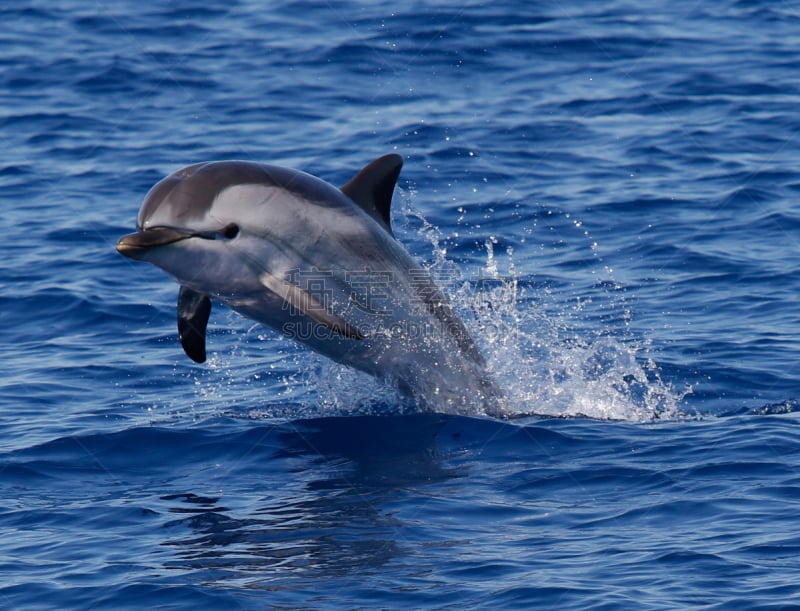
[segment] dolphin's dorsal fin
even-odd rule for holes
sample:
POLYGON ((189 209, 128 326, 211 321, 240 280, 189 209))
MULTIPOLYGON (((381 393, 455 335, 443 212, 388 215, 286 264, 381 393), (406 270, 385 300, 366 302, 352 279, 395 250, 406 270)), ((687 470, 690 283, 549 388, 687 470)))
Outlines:
POLYGON ((393 192, 403 164, 403 158, 397 154, 388 154, 377 159, 365 167, 340 189, 360 207, 384 226, 389 233, 393 235, 390 222, 390 210, 393 192))
POLYGON ((177 319, 179 336, 183 349, 190 358, 196 362, 201 363, 206 360, 205 339, 207 325, 211 309, 211 301, 208 296, 181 285, 177 305, 177 319))

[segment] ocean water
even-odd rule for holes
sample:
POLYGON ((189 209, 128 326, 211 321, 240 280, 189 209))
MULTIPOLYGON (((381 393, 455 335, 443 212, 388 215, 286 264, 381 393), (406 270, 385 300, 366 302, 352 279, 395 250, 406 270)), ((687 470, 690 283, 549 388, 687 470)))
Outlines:
POLYGON ((800 72, 800 7, 772 0, 641 2, 254 2, 65 2, 9 2, 0 6, 0 219, 0 306, 0 606, 6 609, 95 608, 388 608, 775 609, 800 607, 800 307, 800 72), (508 396, 513 417, 502 421, 474 413, 423 413, 366 375, 349 371, 217 305, 211 315, 206 365, 192 364, 179 347, 174 317, 177 286, 157 268, 118 256, 115 241, 133 230, 140 201, 155 182, 190 162, 235 158, 282 164, 342 184, 369 161, 390 151, 406 159, 393 210, 394 233, 444 288, 485 355, 492 375, 508 396))

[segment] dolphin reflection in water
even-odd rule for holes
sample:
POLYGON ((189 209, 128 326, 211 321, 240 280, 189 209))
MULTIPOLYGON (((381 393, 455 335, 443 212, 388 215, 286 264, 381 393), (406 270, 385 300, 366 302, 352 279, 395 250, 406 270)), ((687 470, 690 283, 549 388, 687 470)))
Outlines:
POLYGON ((394 237, 390 222, 391 198, 404 160, 392 153, 371 162, 340 189, 306 173, 278 166, 242 161, 223 161, 193 164, 158 182, 147 195, 137 218, 138 231, 118 239, 117 250, 127 257, 152 263, 173 276, 180 285, 177 308, 179 337, 187 356, 200 363, 206 359, 205 338, 212 298, 332 359, 389 381, 423 408, 431 411, 503 415, 501 395, 487 375, 485 362, 463 323, 457 318, 440 289, 394 237))

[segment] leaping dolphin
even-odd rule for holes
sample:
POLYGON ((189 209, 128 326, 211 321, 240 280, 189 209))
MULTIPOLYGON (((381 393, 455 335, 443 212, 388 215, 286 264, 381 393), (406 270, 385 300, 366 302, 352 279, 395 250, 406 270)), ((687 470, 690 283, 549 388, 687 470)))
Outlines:
POLYGON ((486 373, 485 362, 462 322, 456 317, 442 292, 395 238, 390 223, 390 202, 404 160, 399 155, 390 154, 371 162, 340 189, 304 172, 272 165, 241 161, 224 161, 193 164, 158 182, 147 195, 137 218, 138 231, 118 239, 117 251, 129 258, 151 262, 172 275, 180 285, 177 308, 179 337, 186 354, 198 363, 206 360, 205 335, 213 298, 332 359, 390 381, 428 410, 501 414, 500 395, 486 373))

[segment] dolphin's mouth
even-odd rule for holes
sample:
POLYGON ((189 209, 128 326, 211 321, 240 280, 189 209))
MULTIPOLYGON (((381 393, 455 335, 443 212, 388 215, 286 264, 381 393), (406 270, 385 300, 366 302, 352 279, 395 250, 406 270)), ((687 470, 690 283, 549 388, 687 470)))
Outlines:
POLYGON ((165 227, 153 227, 141 231, 123 236, 118 241, 116 248, 118 252, 126 256, 135 258, 137 254, 155 247, 163 246, 196 236, 198 234, 165 227))

